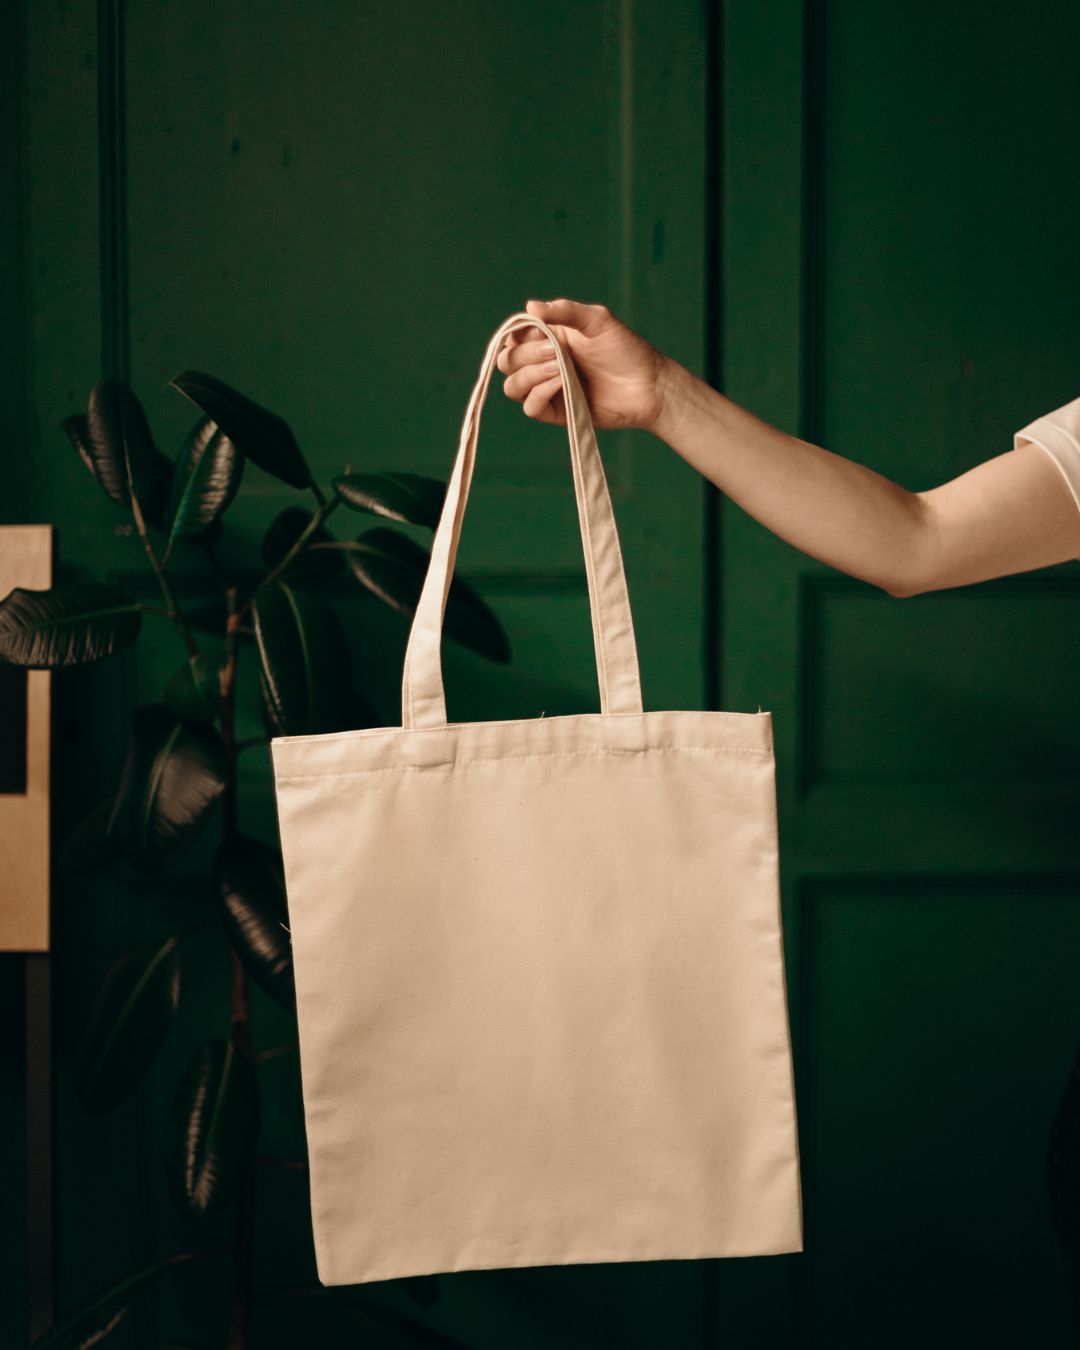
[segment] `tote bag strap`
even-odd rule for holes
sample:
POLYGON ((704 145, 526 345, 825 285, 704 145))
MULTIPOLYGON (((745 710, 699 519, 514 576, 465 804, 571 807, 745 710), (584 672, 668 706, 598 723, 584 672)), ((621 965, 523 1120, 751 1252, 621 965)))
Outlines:
POLYGON ((544 322, 523 311, 507 317, 491 338, 465 416, 458 453, 448 485, 405 655, 402 689, 402 726, 407 729, 446 726, 447 720, 441 664, 442 627, 474 466, 481 414, 499 351, 509 333, 523 327, 539 328, 552 342, 561 373, 578 516, 583 543, 602 713, 641 713, 643 709, 638 658, 623 563, 609 491, 586 398, 572 360, 552 329, 544 322))

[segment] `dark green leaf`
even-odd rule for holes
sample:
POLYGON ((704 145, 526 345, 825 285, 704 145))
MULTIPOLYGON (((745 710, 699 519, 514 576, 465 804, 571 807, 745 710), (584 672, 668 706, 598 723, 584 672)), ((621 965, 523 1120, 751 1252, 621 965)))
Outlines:
POLYGON ((83 665, 105 658, 136 639, 142 620, 137 604, 127 593, 112 585, 80 582, 58 584, 50 589, 38 591, 16 588, 0 604, 0 660, 24 667, 41 669, 83 665))
POLYGON ((252 608, 255 638, 260 660, 262 691, 269 725, 275 734, 284 735, 324 732, 348 728, 353 709, 349 647, 335 609, 323 602, 302 594, 282 583, 271 583, 258 591, 252 608))
MULTIPOLYGON (((430 560, 430 551, 390 528, 376 527, 347 545, 346 555, 353 574, 360 582, 391 607, 409 616, 415 613, 430 560)), ((507 663, 510 659, 509 640, 499 621, 483 599, 457 575, 453 575, 444 620, 445 635, 493 662, 507 663)))
POLYGON ((120 956, 107 972, 82 1045, 78 1091, 87 1111, 97 1114, 107 1110, 125 1097, 144 1076, 159 1053, 174 1019, 179 999, 180 963, 175 936, 158 947, 141 947, 120 956))
POLYGON ((195 424, 185 441, 178 456, 166 516, 168 535, 165 556, 167 560, 177 540, 198 537, 221 516, 236 494, 243 472, 243 458, 235 445, 210 418, 204 417, 195 424))
POLYGON ((85 413, 70 415, 58 424, 68 437, 84 464, 111 500, 119 506, 128 507, 130 499, 126 479, 126 472, 122 463, 115 462, 110 454, 105 454, 100 464, 89 439, 88 420, 85 413))
MULTIPOLYGON (((276 568, 311 523, 312 512, 295 506, 284 509, 270 525, 262 541, 261 550, 262 558, 268 569, 276 568)), ((290 585, 317 586, 341 575, 344 568, 340 554, 333 550, 319 550, 312 552, 305 547, 283 573, 283 580, 290 585)), ((333 536, 321 525, 308 537, 311 544, 331 541, 333 536)))
POLYGON ((205 413, 229 437, 245 456, 262 469, 293 487, 303 489, 312 485, 311 475, 293 434, 285 421, 215 377, 203 372, 188 370, 175 377, 169 382, 205 413))
POLYGON ((109 830, 114 802, 111 797, 100 802, 71 832, 60 849, 57 860, 58 871, 68 875, 87 876, 104 869, 122 855, 122 849, 109 830))
POLYGON ((438 524, 445 496, 446 484, 436 478, 398 471, 379 473, 358 473, 341 476, 333 480, 334 490, 344 503, 353 509, 380 515, 405 523, 414 523, 434 529, 438 524))
POLYGON ((84 1310, 77 1319, 70 1319, 63 1328, 31 1342, 31 1350, 37 1350, 41 1347, 51 1347, 55 1350, 90 1350, 104 1343, 124 1320, 129 1312, 130 1304, 124 1301, 122 1293, 118 1292, 114 1299, 103 1300, 96 1306, 84 1310))
POLYGON ((258 1091, 253 1065, 233 1040, 217 1038, 205 1042, 192 1056, 174 1099, 168 1154, 168 1181, 174 1200, 182 1211, 201 1217, 227 1206, 251 1162, 259 1115, 258 1091))
POLYGON ((111 1310, 102 1310, 102 1314, 93 1326, 82 1326, 71 1342, 72 1350, 92 1350, 110 1336, 127 1315, 128 1305, 122 1304, 111 1310))
POLYGON ((220 738, 210 728, 183 723, 163 703, 138 707, 132 714, 129 744, 110 829, 122 843, 128 856, 146 873, 158 871, 189 843, 226 787, 229 764, 220 738))
POLYGON ((288 928, 288 914, 281 857, 279 852, 254 839, 241 835, 228 842, 219 850, 216 861, 217 890, 230 940, 249 973, 270 996, 285 1007, 293 1007, 295 1002, 291 943, 288 928))
POLYGON ((167 706, 177 717, 190 722, 212 722, 221 710, 220 659, 203 651, 192 657, 170 675, 164 688, 164 699, 167 706))
POLYGON ((163 527, 165 506, 169 495, 172 465, 155 445, 142 405, 129 387, 118 379, 108 378, 97 383, 91 391, 84 430, 86 453, 83 458, 109 497, 120 505, 129 506, 131 492, 135 494, 145 519, 157 528, 163 527))
MULTIPOLYGON (((178 1253, 128 1275, 91 1300, 63 1322, 30 1343, 31 1350, 90 1350, 102 1343, 124 1316, 136 1298, 146 1292, 160 1275, 182 1263, 216 1255, 213 1248, 203 1251, 178 1253)), ((172 1350, 183 1350, 178 1345, 172 1350)))

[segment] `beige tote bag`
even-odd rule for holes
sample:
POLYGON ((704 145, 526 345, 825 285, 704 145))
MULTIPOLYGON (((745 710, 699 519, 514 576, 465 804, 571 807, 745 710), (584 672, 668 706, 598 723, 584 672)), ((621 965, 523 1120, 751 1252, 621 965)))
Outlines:
POLYGON ((470 402, 404 661, 401 726, 276 738, 272 750, 293 949, 315 1250, 321 1284, 339 1285, 458 1270, 776 1254, 802 1251, 802 1204, 779 894, 774 750, 770 712, 643 711, 635 639, 618 537, 590 412, 570 356, 546 324, 521 311, 500 324, 487 349, 470 402), (600 712, 448 724, 441 670, 441 626, 474 465, 481 411, 503 339, 524 325, 542 329, 555 345, 562 378, 599 676, 600 712))

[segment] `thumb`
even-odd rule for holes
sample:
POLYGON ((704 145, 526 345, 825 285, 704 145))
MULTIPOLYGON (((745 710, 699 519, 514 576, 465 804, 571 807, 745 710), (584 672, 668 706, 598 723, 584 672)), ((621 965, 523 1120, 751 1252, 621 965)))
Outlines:
POLYGON ((556 324, 576 329, 585 334, 593 333, 602 323, 605 312, 602 306, 587 304, 566 298, 546 300, 529 299, 526 304, 526 312, 550 324, 556 324))

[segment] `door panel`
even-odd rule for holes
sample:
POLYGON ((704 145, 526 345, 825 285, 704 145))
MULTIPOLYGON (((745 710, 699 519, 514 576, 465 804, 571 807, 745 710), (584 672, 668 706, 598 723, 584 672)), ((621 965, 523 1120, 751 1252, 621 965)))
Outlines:
MULTIPOLYGON (((1080 847, 1075 694, 1080 656, 1079 564, 903 600, 822 566, 772 536, 730 500, 720 507, 720 704, 772 708, 777 739, 782 871, 806 1212, 805 1253, 717 1274, 725 1344, 846 1347, 1066 1344, 1069 1320, 1050 1227, 1043 1168, 1050 1120, 1080 1033, 1080 847), (772 1296, 786 1311, 760 1327, 759 1311, 772 1296)), ((769 10, 736 2, 725 6, 722 342, 724 392, 780 427, 879 470, 912 489, 925 489, 1011 447, 1014 428, 1080 394, 1080 257, 1074 245, 1080 181, 1063 167, 1080 161, 1080 88, 1070 74, 1080 15, 1064 2, 1004 16, 995 6, 871 6, 839 0, 769 10)))
POLYGON ((1048 1126, 1075 1043, 1076 878, 1048 873, 883 875, 805 879, 796 892, 804 923, 803 1124, 813 1208, 802 1344, 901 1348, 913 1345, 1063 1345, 1069 1343, 1054 1282, 1057 1260, 1047 1223, 1043 1164, 1048 1126))

